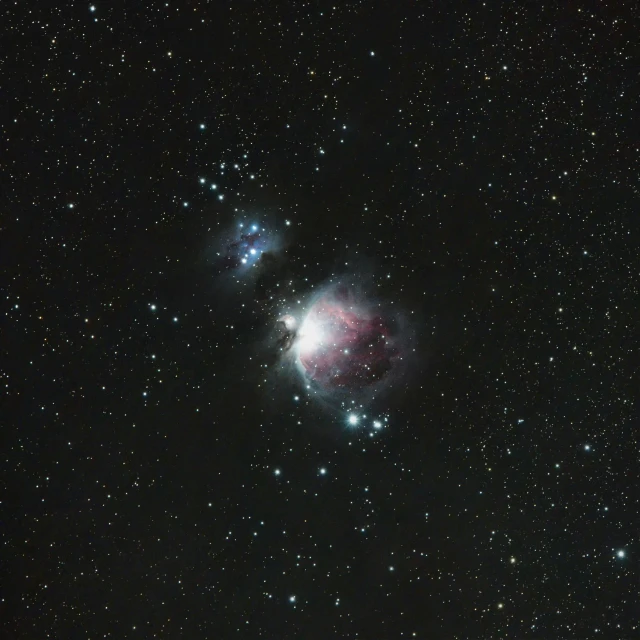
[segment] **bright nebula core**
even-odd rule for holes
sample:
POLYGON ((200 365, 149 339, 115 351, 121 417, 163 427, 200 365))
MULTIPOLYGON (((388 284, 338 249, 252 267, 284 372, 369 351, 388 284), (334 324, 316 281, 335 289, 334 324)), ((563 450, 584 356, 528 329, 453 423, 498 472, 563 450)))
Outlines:
POLYGON ((400 352, 392 320, 358 303, 348 288, 344 286, 336 286, 323 293, 310 307, 299 327, 296 344, 297 365, 307 382, 327 392, 342 390, 348 392, 367 390, 385 380, 394 370, 400 358, 400 352))

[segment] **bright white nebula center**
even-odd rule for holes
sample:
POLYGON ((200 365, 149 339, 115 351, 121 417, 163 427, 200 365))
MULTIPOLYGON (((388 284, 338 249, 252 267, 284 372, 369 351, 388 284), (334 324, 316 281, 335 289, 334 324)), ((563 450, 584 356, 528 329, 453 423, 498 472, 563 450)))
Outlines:
POLYGON ((321 345, 323 340, 323 332, 321 326, 311 318, 307 317, 301 326, 299 340, 299 350, 306 353, 313 351, 321 345))

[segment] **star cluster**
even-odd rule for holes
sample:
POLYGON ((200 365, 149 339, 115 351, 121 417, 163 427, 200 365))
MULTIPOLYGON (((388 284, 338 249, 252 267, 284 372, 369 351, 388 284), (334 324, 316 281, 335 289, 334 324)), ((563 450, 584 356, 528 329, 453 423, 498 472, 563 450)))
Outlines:
POLYGON ((260 260, 264 253, 272 249, 273 244, 272 239, 265 228, 261 228, 258 224, 251 224, 246 229, 244 223, 239 223, 237 231, 234 237, 228 240, 228 243, 223 252, 219 254, 221 266, 225 269, 234 269, 252 267, 260 260))

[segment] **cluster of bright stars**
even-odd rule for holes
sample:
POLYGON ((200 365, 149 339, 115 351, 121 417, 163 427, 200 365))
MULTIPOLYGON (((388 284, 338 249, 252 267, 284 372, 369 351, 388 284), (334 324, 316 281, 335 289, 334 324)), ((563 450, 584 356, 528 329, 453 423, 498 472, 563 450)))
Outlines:
MULTIPOLYGON (((364 424, 367 419, 366 415, 361 416, 356 413, 351 412, 347 416, 347 424, 352 427, 356 427, 362 424, 364 424)), ((388 417, 381 419, 374 419, 371 423, 372 428, 377 431, 383 428, 388 422, 388 417)), ((370 435, 374 435, 372 431, 370 435)))
MULTIPOLYGON (((247 264, 250 257, 257 255, 258 250, 252 247, 241 259, 242 264, 247 264)), ((257 224, 253 224, 251 227, 251 232, 253 233, 257 232, 259 228, 257 224)), ((239 223, 239 227, 242 228, 244 227, 244 223, 239 223)))
MULTIPOLYGON (((328 473, 328 468, 323 466, 318 469, 318 475, 322 476, 326 476, 328 473)), ((275 468, 273 471, 274 476, 278 477, 282 475, 282 469, 280 468, 275 468)))
MULTIPOLYGON (((212 191, 217 191, 219 186, 215 183, 211 183, 209 186, 212 191)), ((201 185, 205 185, 207 181, 206 180, 205 178, 200 178, 199 181, 201 185)), ((220 201, 224 200, 224 194, 220 193, 219 195, 218 193, 218 198, 220 201)))
MULTIPOLYGON (((149 303, 149 308, 152 312, 156 312, 157 310, 157 305, 152 303, 150 305, 149 303)), ((174 318, 173 316, 173 322, 176 323, 177 323, 179 319, 178 318, 176 315, 174 318)))

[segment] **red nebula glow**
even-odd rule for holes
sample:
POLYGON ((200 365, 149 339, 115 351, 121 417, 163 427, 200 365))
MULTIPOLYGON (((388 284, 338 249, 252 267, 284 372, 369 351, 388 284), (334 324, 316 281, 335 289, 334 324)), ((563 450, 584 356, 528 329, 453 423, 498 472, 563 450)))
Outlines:
POLYGON ((390 327, 383 317, 361 310, 350 304, 345 292, 335 295, 325 295, 311 307, 300 329, 299 344, 299 361, 309 379, 325 387, 338 387, 348 389, 361 389, 380 381, 394 367, 394 358, 398 355, 390 337, 390 327))

